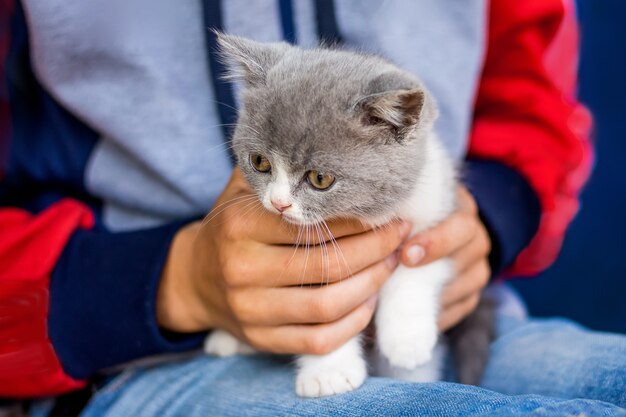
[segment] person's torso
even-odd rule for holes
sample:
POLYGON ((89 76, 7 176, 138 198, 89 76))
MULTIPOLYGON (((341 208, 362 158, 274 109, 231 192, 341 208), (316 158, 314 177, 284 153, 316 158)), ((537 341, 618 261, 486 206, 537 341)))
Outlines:
MULTIPOLYGON (((209 209, 230 175, 232 165, 225 142, 211 75, 207 59, 206 29, 201 0, 137 0, 133 1, 23 0, 28 22, 32 62, 38 80, 56 101, 97 133, 97 140, 86 155, 83 179, 86 190, 101 201, 103 224, 112 231, 152 226, 176 219, 201 215, 209 209)), ((346 47, 377 53, 419 76, 436 97, 441 115, 436 129, 448 150, 457 161, 465 154, 475 95, 486 45, 487 0, 387 0, 336 0, 335 5, 336 22, 346 47)), ((221 2, 224 31, 265 42, 282 41, 285 27, 284 1, 229 0, 221 2)), ((294 34, 298 44, 308 48, 318 44, 316 7, 313 0, 292 1, 294 34)))

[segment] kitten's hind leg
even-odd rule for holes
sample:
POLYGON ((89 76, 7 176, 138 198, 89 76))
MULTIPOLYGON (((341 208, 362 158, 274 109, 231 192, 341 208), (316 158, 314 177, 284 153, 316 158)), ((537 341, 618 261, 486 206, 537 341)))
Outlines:
POLYGON ((322 397, 351 391, 361 386, 367 375, 366 363, 363 357, 360 341, 360 336, 357 336, 338 349, 326 355, 317 356, 311 355, 304 355, 297 358, 298 368, 296 382, 296 392, 299 396, 308 397, 322 397))
POLYGON ((232 356, 238 354, 251 354, 255 352, 253 348, 239 340, 226 331, 220 330, 215 330, 209 334, 205 340, 204 347, 205 353, 221 357, 232 356))

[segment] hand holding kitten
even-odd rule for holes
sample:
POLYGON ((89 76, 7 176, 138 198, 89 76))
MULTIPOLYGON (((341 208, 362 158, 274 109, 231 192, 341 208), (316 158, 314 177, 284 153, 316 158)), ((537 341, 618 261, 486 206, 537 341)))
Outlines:
MULTIPOLYGON (((322 354, 336 349, 365 328, 369 322, 374 310, 377 292, 396 267, 398 260, 394 252, 408 235, 410 228, 409 224, 396 224, 374 231, 367 231, 360 222, 339 221, 328 223, 344 256, 340 255, 329 246, 326 259, 321 250, 308 250, 301 245, 295 252, 293 246, 298 238, 297 228, 285 224, 278 216, 260 208, 255 197, 248 199, 250 188, 237 168, 206 223, 196 222, 182 229, 174 240, 158 294, 157 317, 161 326, 173 331, 190 332, 220 328, 246 341, 258 350, 279 353, 297 353, 322 354)), ((308 240, 317 241, 317 235, 313 232, 308 240)))

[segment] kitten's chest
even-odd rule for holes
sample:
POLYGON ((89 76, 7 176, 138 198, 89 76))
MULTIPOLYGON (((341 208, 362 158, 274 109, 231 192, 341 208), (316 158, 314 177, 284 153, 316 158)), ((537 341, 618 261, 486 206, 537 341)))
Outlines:
POLYGON ((450 195, 444 195, 444 192, 437 192, 427 197, 422 193, 416 193, 410 197, 400 209, 397 214, 401 219, 410 221, 413 224, 412 235, 434 226, 442 221, 454 211, 454 198, 452 193, 445 193, 450 195))
POLYGON ((396 214, 401 218, 413 222, 413 233, 417 233, 435 225, 452 214, 456 206, 456 183, 454 166, 434 134, 429 140, 428 155, 428 160, 411 193, 399 207, 396 214))

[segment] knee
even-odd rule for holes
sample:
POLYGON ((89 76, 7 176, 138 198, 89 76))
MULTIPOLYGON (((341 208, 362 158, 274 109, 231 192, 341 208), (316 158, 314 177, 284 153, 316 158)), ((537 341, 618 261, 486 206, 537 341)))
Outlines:
POLYGON ((520 381, 520 384, 534 386, 541 393, 570 398, 578 397, 606 401, 622 407, 626 406, 626 336, 592 331, 566 319, 549 319, 547 320, 533 320, 519 327, 494 344, 495 362, 490 370, 491 376, 496 378, 507 376, 506 380, 520 381))

